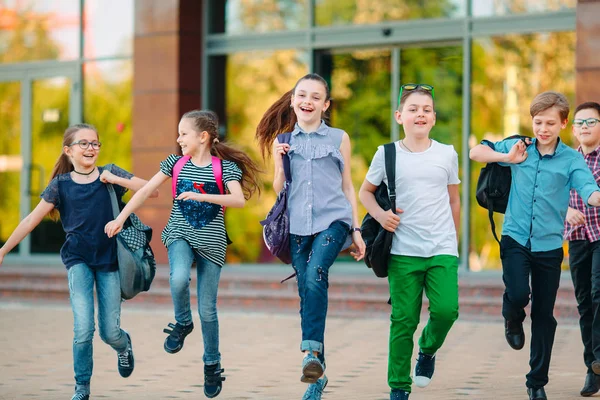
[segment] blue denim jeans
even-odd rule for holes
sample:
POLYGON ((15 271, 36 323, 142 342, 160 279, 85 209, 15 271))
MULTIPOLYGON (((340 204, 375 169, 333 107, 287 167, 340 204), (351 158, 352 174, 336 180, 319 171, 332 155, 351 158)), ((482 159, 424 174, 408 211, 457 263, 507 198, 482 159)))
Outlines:
POLYGON ((335 221, 326 230, 310 236, 290 235, 292 264, 297 274, 297 281, 300 300, 300 309, 302 336, 301 351, 313 351, 319 353, 319 359, 324 363, 324 337, 325 325, 328 303, 328 277, 329 269, 342 249, 349 232, 349 225, 340 221, 335 221))
POLYGON ((198 255, 185 240, 177 240, 168 246, 168 255, 170 266, 170 285, 176 321, 182 325, 188 325, 193 322, 190 304, 190 294, 189 289, 191 278, 191 267, 194 260, 196 261, 197 279, 197 290, 198 308, 201 324, 204 346, 203 360, 205 364, 212 365, 220 362, 221 356, 219 349, 219 328, 217 310, 217 296, 221 270, 220 266, 198 255))
POLYGON ((70 298, 74 319, 74 329, 73 352, 75 379, 77 386, 89 386, 93 368, 93 338, 95 329, 94 310, 94 282, 96 287, 98 303, 98 325, 101 339, 119 353, 126 350, 128 343, 127 335, 120 327, 121 299, 120 284, 118 271, 108 272, 94 271, 84 263, 72 266, 68 271, 68 277, 70 298))

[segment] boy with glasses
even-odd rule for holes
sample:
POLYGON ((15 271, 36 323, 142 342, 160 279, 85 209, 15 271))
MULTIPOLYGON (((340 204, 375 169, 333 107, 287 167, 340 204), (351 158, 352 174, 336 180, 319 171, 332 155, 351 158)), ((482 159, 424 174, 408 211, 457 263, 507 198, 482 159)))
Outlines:
POLYGON ((523 323, 526 315, 524 309, 531 299, 531 333, 530 371, 526 377, 527 392, 530 400, 547 400, 544 387, 548 382, 548 373, 556 327, 553 311, 560 279, 563 256, 562 235, 569 202, 570 189, 575 189, 585 201, 587 205, 600 206, 600 190, 580 153, 564 144, 559 137, 560 130, 566 128, 569 111, 569 105, 564 95, 556 92, 544 92, 535 97, 530 107, 534 137, 528 146, 520 139, 505 140, 494 143, 495 150, 482 143, 470 150, 470 158, 475 161, 487 163, 496 162, 511 168, 512 182, 508 205, 505 215, 500 247, 505 287, 502 313, 505 320, 505 336, 508 343, 515 350, 523 349, 525 337, 523 323), (531 275, 531 287, 529 281, 531 275))
MULTIPOLYGON (((569 206, 565 226, 564 239, 569 241, 569 264, 579 310, 581 335, 584 346, 584 362, 587 368, 587 372, 584 386, 580 392, 581 396, 588 397, 600 391, 600 233, 600 208, 586 208, 582 199, 575 191, 571 190, 569 206)), ((596 181, 600 184, 600 115, 600 104, 593 102, 587 102, 581 104, 576 108, 572 131, 580 145, 578 150, 583 156, 596 181)))

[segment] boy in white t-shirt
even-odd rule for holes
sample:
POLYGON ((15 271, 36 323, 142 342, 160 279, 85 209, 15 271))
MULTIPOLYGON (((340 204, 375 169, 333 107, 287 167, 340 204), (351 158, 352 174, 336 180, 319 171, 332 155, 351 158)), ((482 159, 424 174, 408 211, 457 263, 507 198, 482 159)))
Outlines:
POLYGON ((389 346, 388 383, 391 389, 390 400, 407 400, 411 391, 410 362, 413 349, 413 336, 419 322, 424 288, 429 301, 430 318, 421 335, 419 342, 420 350, 413 374, 414 383, 419 387, 427 387, 434 373, 436 352, 442 345, 451 327, 458 317, 458 256, 457 243, 460 214, 460 205, 458 169, 458 157, 452 145, 445 145, 429 138, 430 129, 435 125, 434 96, 433 86, 419 84, 406 84, 400 91, 399 107, 395 114, 396 121, 404 127, 405 138, 396 143, 396 214, 390 210, 384 211, 376 202, 374 194, 379 184, 387 182, 383 146, 378 148, 359 193, 359 198, 369 213, 387 230, 394 233, 388 272, 392 309, 389 346))

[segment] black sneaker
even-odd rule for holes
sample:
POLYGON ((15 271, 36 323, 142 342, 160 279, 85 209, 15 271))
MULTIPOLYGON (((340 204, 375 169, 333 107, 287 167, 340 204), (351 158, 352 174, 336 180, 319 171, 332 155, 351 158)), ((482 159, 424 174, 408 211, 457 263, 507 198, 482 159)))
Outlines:
POLYGON ((169 322, 168 327, 172 329, 164 328, 162 332, 170 334, 165 340, 164 345, 165 351, 172 354, 179 352, 182 348, 184 344, 185 337, 192 332, 194 327, 193 323, 185 326, 178 323, 174 324, 170 323, 169 322))
POLYGON ((413 376, 413 380, 416 386, 422 388, 428 386, 431 380, 434 373, 435 367, 435 355, 428 355, 419 351, 416 365, 415 366, 413 376))
POLYGON ((132 345, 131 341, 130 336, 127 332, 124 333, 127 335, 128 343, 126 350, 121 353, 118 353, 118 370, 121 376, 125 378, 129 377, 132 373, 134 369, 134 355, 132 349, 132 345))
POLYGON ((211 398, 217 397, 220 393, 222 389, 222 383, 226 378, 220 375, 225 371, 221 367, 220 363, 210 365, 204 365, 204 393, 206 397, 211 398))
POLYGON ((393 389, 390 393, 390 400, 408 400, 410 392, 407 392, 402 390, 393 389))
POLYGON ((71 400, 89 400, 89 394, 80 393, 76 393, 72 396, 71 400))

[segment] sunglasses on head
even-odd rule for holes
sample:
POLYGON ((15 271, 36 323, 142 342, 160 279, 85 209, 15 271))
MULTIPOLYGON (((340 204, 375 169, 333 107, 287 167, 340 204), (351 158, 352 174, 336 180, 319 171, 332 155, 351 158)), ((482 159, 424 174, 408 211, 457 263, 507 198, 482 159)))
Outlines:
POLYGON ((400 91, 398 97, 398 104, 400 104, 400 101, 403 91, 412 91, 420 88, 430 93, 431 93, 432 98, 434 98, 434 87, 430 85, 425 84, 421 84, 409 83, 410 84, 405 84, 401 86, 400 91))

